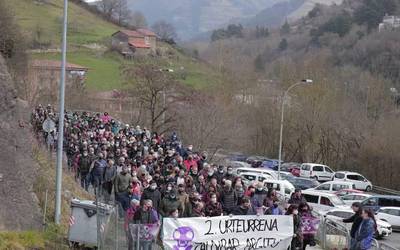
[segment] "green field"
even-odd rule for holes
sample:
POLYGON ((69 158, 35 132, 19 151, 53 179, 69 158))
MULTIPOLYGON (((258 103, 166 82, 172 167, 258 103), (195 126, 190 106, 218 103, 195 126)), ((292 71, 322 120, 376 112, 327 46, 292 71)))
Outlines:
MULTIPOLYGON (((123 88, 123 82, 120 74, 122 66, 128 64, 135 65, 145 63, 142 61, 128 61, 123 59, 122 56, 114 52, 103 52, 107 49, 89 49, 81 46, 93 43, 101 45, 105 48, 112 34, 122 28, 106 21, 77 4, 69 2, 69 15, 68 44, 69 52, 67 56, 67 61, 71 63, 78 64, 89 68, 86 83, 88 89, 94 91, 106 91, 123 88)), ((48 4, 39 4, 33 0, 12 0, 9 3, 16 16, 19 25, 26 36, 29 43, 35 40, 47 45, 51 48, 60 48, 62 15, 63 9, 63 0, 48 0, 48 4)), ((219 83, 220 79, 219 74, 210 66, 187 55, 183 54, 180 50, 163 43, 158 44, 166 48, 174 55, 161 58, 148 59, 152 63, 157 65, 161 68, 173 68, 178 80, 186 84, 195 88, 202 88, 206 86, 219 83)), ((54 59, 58 60, 61 58, 60 53, 40 52, 42 53, 32 53, 30 58, 45 59, 54 59)))
MULTIPOLYGON (((122 88, 122 83, 120 75, 121 58, 117 55, 113 53, 97 54, 91 51, 87 50, 86 51, 72 52, 67 54, 67 62, 77 64, 90 68, 87 75, 86 85, 89 90, 100 91, 106 91, 114 89, 118 89, 122 88)), ((33 54, 31 57, 35 59, 49 59, 60 60, 61 58, 60 53, 42 53, 38 54, 33 54)))
MULTIPOLYGON (((61 38, 61 33, 63 10, 63 0, 52 0, 47 4, 39 4, 32 0, 13 0, 9 3, 16 16, 17 20, 27 37, 33 39, 35 37, 42 42, 50 42, 54 47, 59 47, 61 38)), ((119 29, 119 27, 103 20, 75 3, 70 2, 68 10, 68 21, 69 25, 68 34, 68 40, 71 45, 78 45, 90 43, 95 43, 103 40, 119 29)))

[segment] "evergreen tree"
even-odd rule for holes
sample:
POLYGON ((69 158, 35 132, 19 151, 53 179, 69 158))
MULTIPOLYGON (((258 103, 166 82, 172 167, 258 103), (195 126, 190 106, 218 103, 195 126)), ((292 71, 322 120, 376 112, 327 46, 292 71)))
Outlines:
POLYGON ((280 31, 282 35, 287 34, 291 33, 290 32, 290 26, 287 20, 286 20, 284 24, 282 26, 280 30, 280 31))
POLYGON ((284 37, 279 44, 279 50, 281 51, 285 51, 288 47, 288 43, 286 39, 284 37))

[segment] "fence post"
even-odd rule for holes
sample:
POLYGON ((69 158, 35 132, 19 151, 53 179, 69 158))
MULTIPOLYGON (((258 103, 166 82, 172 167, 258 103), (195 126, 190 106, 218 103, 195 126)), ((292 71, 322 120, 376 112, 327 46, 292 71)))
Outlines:
POLYGON ((45 196, 44 210, 43 219, 43 226, 47 227, 46 226, 46 216, 47 210, 48 194, 48 189, 46 189, 45 196))
POLYGON ((321 220, 323 221, 322 226, 322 248, 325 249, 326 247, 326 221, 325 219, 321 220))
POLYGON ((136 247, 137 245, 136 249, 139 250, 140 248, 140 225, 142 224, 138 224, 137 231, 137 238, 136 247))
POLYGON ((119 240, 118 226, 119 216, 118 211, 118 207, 116 204, 114 207, 115 214, 114 212, 115 216, 115 229, 116 233, 115 246, 115 250, 118 250, 119 240))

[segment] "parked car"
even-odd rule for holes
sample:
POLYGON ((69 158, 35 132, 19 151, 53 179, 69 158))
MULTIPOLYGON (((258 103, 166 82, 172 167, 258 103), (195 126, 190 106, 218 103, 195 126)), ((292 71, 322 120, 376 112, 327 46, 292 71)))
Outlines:
POLYGON ((345 209, 349 207, 339 198, 339 197, 334 194, 321 191, 311 190, 304 190, 302 193, 307 202, 317 211, 325 211, 330 210, 333 208, 338 208, 345 209))
MULTIPOLYGON (((344 225, 350 230, 352 224, 350 223, 343 223, 342 221, 343 219, 351 217, 354 213, 351 209, 337 209, 335 208, 328 211, 324 214, 323 215, 324 217, 341 224, 342 225, 344 225)), ((388 236, 392 234, 392 226, 388 222, 378 219, 376 219, 377 227, 377 233, 376 231, 375 237, 380 239, 380 238, 388 236)))
POLYGON ((342 197, 346 195, 353 194, 364 194, 364 192, 360 190, 354 189, 344 189, 334 192, 337 196, 342 197))
POLYGON ((241 168, 251 168, 251 165, 245 162, 239 161, 228 161, 230 160, 226 161, 226 165, 229 166, 230 166, 234 169, 241 168))
POLYGON ((231 161, 246 162, 246 159, 249 158, 245 155, 237 153, 238 154, 230 154, 228 157, 229 160, 231 161))
POLYGON ((264 187, 269 188, 267 189, 273 188, 282 196, 287 200, 291 197, 292 193, 295 191, 295 187, 289 182, 286 180, 281 180, 267 179, 263 181, 264 187))
POLYGON ((320 184, 317 180, 313 179, 298 177, 297 177, 292 180, 288 180, 296 187, 294 188, 300 188, 298 189, 304 190, 318 186, 320 184))
POLYGON ((372 189, 372 183, 363 176, 360 174, 355 172, 341 171, 340 172, 336 172, 334 176, 334 180, 343 181, 347 181, 351 182, 355 184, 355 189, 364 190, 368 192, 370 192, 372 189))
POLYGON ((335 193, 333 192, 339 191, 345 189, 354 189, 354 184, 350 183, 351 182, 333 181, 329 181, 312 188, 311 188, 307 190, 312 190, 328 192, 335 193))
POLYGON ((301 165, 300 163, 290 162, 288 163, 283 163, 281 166, 281 171, 289 172, 293 175, 297 177, 301 176, 300 175, 300 169, 301 165))
POLYGON ((376 212, 377 211, 381 208, 384 207, 400 207, 400 196, 388 195, 371 195, 371 197, 367 198, 361 202, 364 208, 372 209, 372 210, 376 212))
POLYGON ((238 175, 239 176, 240 176, 245 184, 247 186, 248 186, 257 182, 262 182, 265 180, 270 179, 274 179, 276 178, 267 173, 259 173, 247 172, 243 172, 238 175))
MULTIPOLYGON (((268 168, 272 169, 276 171, 278 170, 279 160, 275 159, 268 159, 264 160, 261 164, 261 167, 268 168)), ((283 162, 284 161, 281 161, 281 165, 283 162)))
POLYGON ((266 175, 271 176, 272 179, 278 179, 278 173, 275 171, 268 169, 246 168, 237 168, 236 170, 236 174, 239 175, 243 174, 244 173, 262 174, 266 175))
POLYGON ((257 168, 260 167, 263 161, 268 160, 268 158, 267 157, 259 156, 249 156, 246 160, 246 162, 250 164, 253 168, 257 168))
POLYGON ((293 186, 293 183, 297 177, 293 176, 291 173, 285 172, 280 172, 280 179, 289 181, 293 186))
POLYGON ((303 163, 301 166, 300 172, 300 176, 303 177, 316 179, 318 181, 329 181, 333 179, 334 173, 328 166, 319 164, 311 163, 303 163))
POLYGON ((380 219, 380 220, 388 222, 392 225, 392 229, 395 231, 400 231, 400 208, 398 207, 382 207, 384 208, 379 209, 376 214, 376 218, 380 219))
POLYGON ((351 206, 354 202, 361 202, 367 198, 368 198, 372 195, 369 194, 361 193, 355 193, 351 194, 348 194, 341 197, 340 197, 343 201, 346 204, 351 206))

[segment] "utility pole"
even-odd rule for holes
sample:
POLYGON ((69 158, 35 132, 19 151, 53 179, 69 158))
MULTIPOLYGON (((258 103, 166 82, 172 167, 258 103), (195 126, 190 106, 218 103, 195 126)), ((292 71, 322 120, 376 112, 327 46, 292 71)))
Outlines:
POLYGON ((284 116, 284 111, 285 101, 288 94, 291 89, 301 84, 312 84, 314 80, 310 79, 304 79, 299 82, 295 83, 288 88, 284 93, 281 102, 281 114, 280 129, 279 152, 278 171, 278 179, 279 181, 281 179, 280 175, 281 171, 282 153, 282 144, 283 136, 284 116))
POLYGON ((64 127, 64 104, 65 92, 66 60, 66 56, 67 32, 67 18, 68 0, 64 0, 63 25, 62 48, 61 74, 59 93, 59 116, 58 139, 57 157, 56 176, 55 213, 55 223, 60 225, 61 211, 61 200, 62 178, 62 173, 63 151, 64 127))

